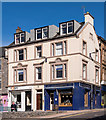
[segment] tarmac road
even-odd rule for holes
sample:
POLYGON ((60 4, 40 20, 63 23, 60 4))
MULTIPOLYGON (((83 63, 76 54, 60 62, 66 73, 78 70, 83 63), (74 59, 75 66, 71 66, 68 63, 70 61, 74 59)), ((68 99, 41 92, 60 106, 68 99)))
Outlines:
POLYGON ((17 119, 19 118, 11 119, 1 119, 4 120, 106 120, 106 111, 90 111, 88 112, 84 112, 73 114, 64 115, 59 117, 54 116, 54 118, 21 118, 17 119))

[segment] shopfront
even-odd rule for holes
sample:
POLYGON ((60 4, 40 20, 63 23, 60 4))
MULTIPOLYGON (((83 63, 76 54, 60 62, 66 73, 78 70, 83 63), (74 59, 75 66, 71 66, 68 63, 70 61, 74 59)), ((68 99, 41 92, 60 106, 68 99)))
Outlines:
POLYGON ((100 98, 101 98, 100 94, 100 90, 98 90, 95 86, 96 91, 95 93, 92 93, 94 91, 91 90, 91 85, 82 83, 65 83, 63 84, 45 85, 45 94, 44 92, 45 100, 45 110, 56 110, 54 109, 63 110, 77 110, 90 109, 91 107, 91 103, 92 101, 93 108, 98 108, 102 107, 100 105, 100 100, 101 102, 100 98), (93 94, 91 96, 91 93, 93 94), (93 97, 93 98, 90 97, 94 96, 93 97))
POLYGON ((11 88, 7 88, 9 89, 8 98, 8 106, 11 107, 12 102, 16 102, 15 103, 17 106, 17 111, 31 111, 32 109, 32 88, 26 87, 9 87, 11 88))

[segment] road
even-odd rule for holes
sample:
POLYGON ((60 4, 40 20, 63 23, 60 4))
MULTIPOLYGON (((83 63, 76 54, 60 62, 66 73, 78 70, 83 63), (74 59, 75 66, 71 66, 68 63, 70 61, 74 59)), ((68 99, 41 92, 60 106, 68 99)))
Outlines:
POLYGON ((4 120, 106 120, 106 112, 104 111, 92 111, 94 112, 91 111, 89 112, 84 113, 86 112, 84 112, 73 114, 64 115, 59 117, 55 117, 54 115, 54 118, 26 118, 16 119, 18 118, 12 119, 1 119, 4 120))

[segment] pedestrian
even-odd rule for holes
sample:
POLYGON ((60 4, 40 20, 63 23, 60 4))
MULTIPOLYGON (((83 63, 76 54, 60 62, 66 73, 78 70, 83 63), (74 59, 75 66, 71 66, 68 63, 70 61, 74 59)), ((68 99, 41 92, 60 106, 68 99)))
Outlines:
POLYGON ((12 102, 11 108, 11 112, 14 112, 15 111, 16 113, 17 109, 17 104, 16 106, 15 102, 12 102))

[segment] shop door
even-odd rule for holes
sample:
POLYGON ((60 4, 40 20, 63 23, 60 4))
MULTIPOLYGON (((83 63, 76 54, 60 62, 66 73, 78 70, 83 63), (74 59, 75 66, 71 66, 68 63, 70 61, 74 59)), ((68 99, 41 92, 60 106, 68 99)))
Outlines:
POLYGON ((37 94, 37 110, 42 110, 42 94, 37 94))
POLYGON ((25 99, 26 103, 25 106, 26 104, 26 111, 31 111, 31 91, 26 91, 26 95, 25 99))
POLYGON ((54 94, 52 92, 50 95, 50 110, 53 110, 54 104, 54 94))

